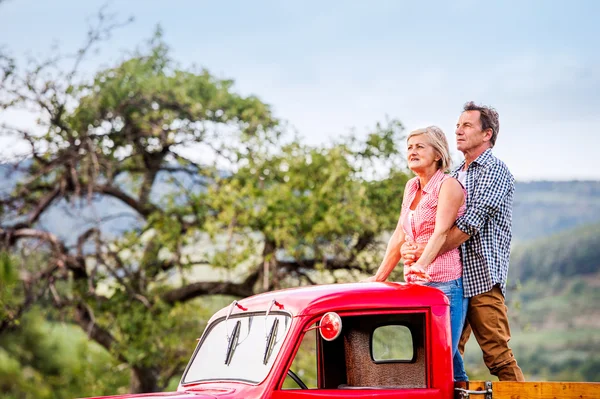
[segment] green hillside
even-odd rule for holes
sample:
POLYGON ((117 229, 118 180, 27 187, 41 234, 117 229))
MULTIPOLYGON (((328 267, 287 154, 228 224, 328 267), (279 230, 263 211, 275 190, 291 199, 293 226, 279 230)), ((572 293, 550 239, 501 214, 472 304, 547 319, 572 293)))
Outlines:
POLYGON ((513 237, 516 243, 520 243, 544 237, 577 227, 600 221, 600 181, 538 181, 534 182, 516 182, 513 215, 513 237))
MULTIPOLYGON (((512 334, 511 346, 527 380, 584 381, 600 381, 600 282, 600 222, 571 229, 529 242, 518 243, 512 251, 507 298, 512 334)), ((487 379, 491 378, 481 359, 481 352, 475 340, 471 339, 467 347, 465 355, 467 370, 472 379, 487 379)))
POLYGON ((534 278, 542 281, 546 281, 557 276, 564 277, 570 277, 578 275, 588 275, 600 271, 600 222, 568 230, 527 243, 517 243, 511 253, 511 264, 509 274, 509 280, 526 280, 534 278))
MULTIPOLYGON (((522 284, 513 284, 507 295, 512 337, 510 344, 519 364, 528 380, 581 381, 600 381, 600 306, 600 273, 563 278, 556 275, 544 281, 531 279, 522 284)), ((481 352, 474 338, 469 341, 465 354, 465 362, 469 376, 473 379, 492 379, 481 359, 481 352)))

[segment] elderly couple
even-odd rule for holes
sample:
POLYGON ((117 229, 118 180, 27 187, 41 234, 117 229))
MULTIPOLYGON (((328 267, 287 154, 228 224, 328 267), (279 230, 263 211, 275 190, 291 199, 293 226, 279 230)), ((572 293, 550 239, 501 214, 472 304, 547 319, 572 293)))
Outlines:
POLYGON ((451 174, 445 174, 450 164, 448 143, 442 130, 433 126, 411 132, 407 138, 408 166, 417 176, 407 182, 398 224, 388 244, 384 258, 376 273, 368 281, 385 281, 402 257, 404 262, 404 275, 407 282, 429 285, 440 289, 448 296, 450 303, 452 345, 455 381, 468 381, 461 355, 472 330, 482 350, 484 360, 491 373, 501 380, 523 381, 524 377, 508 345, 510 334, 505 295, 511 237, 512 207, 514 188, 514 179, 505 164, 491 153, 499 131, 498 113, 494 109, 468 102, 458 120, 455 133, 458 150, 464 154, 465 160, 451 174))

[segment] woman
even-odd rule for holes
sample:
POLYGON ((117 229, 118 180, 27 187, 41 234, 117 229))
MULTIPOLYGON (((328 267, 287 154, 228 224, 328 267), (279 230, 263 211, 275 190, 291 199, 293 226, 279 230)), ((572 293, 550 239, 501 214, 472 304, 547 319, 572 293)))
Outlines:
POLYGON ((455 380, 466 380, 462 358, 457 352, 458 343, 464 324, 468 300, 463 297, 462 274, 462 267, 459 250, 455 249, 438 256, 447 234, 457 218, 464 213, 466 192, 458 181, 444 173, 449 168, 450 158, 446 136, 436 125, 410 132, 407 141, 408 166, 417 176, 408 181, 405 188, 401 214, 396 228, 388 244, 384 258, 377 272, 368 281, 385 281, 400 259, 400 248, 404 242, 427 243, 423 253, 417 262, 410 266, 404 266, 405 282, 433 286, 444 292, 450 300, 451 328, 455 380))

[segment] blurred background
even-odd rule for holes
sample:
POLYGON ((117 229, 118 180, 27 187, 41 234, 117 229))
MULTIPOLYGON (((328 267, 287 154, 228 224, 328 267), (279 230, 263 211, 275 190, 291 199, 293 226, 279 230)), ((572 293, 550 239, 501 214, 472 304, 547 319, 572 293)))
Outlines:
MULTIPOLYGON (((508 165, 517 180, 513 218, 513 241, 507 298, 515 355, 528 380, 600 381, 600 170, 598 166, 600 99, 599 3, 592 1, 513 1, 482 3, 468 0, 415 2, 401 1, 130 1, 125 2, 0 0, 0 390, 3 398, 61 398, 174 389, 210 315, 233 299, 284 287, 362 280, 378 267, 399 214, 404 184, 412 175, 405 163, 405 137, 410 130, 434 124, 442 127, 448 137, 455 165, 462 160, 454 145, 454 126, 466 100, 493 106, 500 112, 501 129, 494 153, 508 165)), ((470 379, 490 379, 474 338, 465 352, 470 379)), ((402 281, 400 266, 393 279, 402 281)))

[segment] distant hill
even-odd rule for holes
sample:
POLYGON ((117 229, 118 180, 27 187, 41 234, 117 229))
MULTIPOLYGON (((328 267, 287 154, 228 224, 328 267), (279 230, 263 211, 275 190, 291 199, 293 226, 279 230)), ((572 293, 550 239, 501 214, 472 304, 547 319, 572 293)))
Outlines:
MULTIPOLYGON (((598 219, 598 215, 588 214, 589 208, 578 215, 575 211, 571 218, 561 220, 552 216, 551 209, 563 208, 559 201, 553 203, 542 197, 540 211, 545 208, 548 220, 543 220, 543 213, 539 214, 540 225, 532 226, 531 232, 537 232, 538 239, 518 242, 513 247, 508 279, 507 304, 509 311, 512 339, 510 344, 527 379, 532 380, 576 381, 600 381, 600 280, 600 222, 582 225, 587 220, 598 219), (541 226, 559 231, 543 237, 539 230, 541 226), (578 226, 565 229, 569 224, 578 226)), ((481 352, 473 338, 466 352, 466 365, 470 378, 485 380, 491 378, 481 359, 481 352)), ((533 196, 542 191, 532 191, 529 195, 533 196)), ((590 208, 596 205, 587 201, 590 208)), ((563 196, 564 201, 568 203, 567 196, 563 196)), ((563 189, 569 185, 560 185, 563 189)))
MULTIPOLYGON (((100 197, 96 196, 90 201, 86 199, 79 199, 69 202, 63 200, 54 204, 50 210, 42 215, 39 222, 41 228, 55 233, 69 245, 73 244, 75 239, 90 227, 100 225, 104 234, 117 237, 125 232, 142 226, 143 221, 134 211, 117 199, 110 197, 100 197)), ((175 191, 176 186, 172 179, 177 179, 178 185, 190 190, 201 190, 203 187, 194 183, 203 180, 200 176, 193 180, 187 172, 176 172, 172 173, 160 172, 152 189, 151 195, 159 205, 164 195, 175 191)), ((13 192, 19 180, 24 178, 23 173, 12 165, 6 164, 0 164, 0 195, 6 196, 13 192)), ((120 188, 128 194, 135 195, 130 188, 135 185, 128 176, 124 175, 119 180, 120 188)), ((5 215, 2 223, 12 220, 11 215, 5 215)), ((27 167, 27 160, 21 165, 21 169, 27 167)))
MULTIPOLYGON (((593 381, 600 382, 600 307, 600 273, 567 277, 561 277, 551 274, 543 281, 531 279, 517 285, 511 283, 507 299, 512 337, 510 345, 527 379, 535 381, 543 380, 564 381, 593 381)), ((494 377, 490 376, 482 360, 482 353, 473 337, 465 352, 466 367, 471 379, 487 380, 494 377)))
POLYGON ((578 275, 591 275, 600 271, 600 222, 571 229, 530 242, 515 245, 511 254, 511 264, 509 272, 509 279, 527 280, 532 278, 543 281, 558 277, 563 278, 568 278, 578 275))
MULTIPOLYGON (((600 221, 600 181, 569 181, 565 182, 547 181, 516 182, 513 217, 513 236, 515 244, 544 237, 579 226, 600 221)), ((135 214, 119 201, 107 198, 95 200, 92 207, 85 201, 78 203, 57 203, 52 210, 42 217, 41 223, 43 227, 58 232, 60 236, 68 242, 70 238, 85 230, 96 221, 105 220, 102 224, 105 233, 118 235, 127 230, 139 226, 141 221, 136 218, 135 214), (127 214, 126 218, 116 219, 112 216, 127 214)), ((22 175, 14 172, 12 165, 0 164, 0 194, 5 195, 11 192, 22 175)), ((161 194, 172 190, 171 176, 163 173, 159 175, 159 182, 153 190, 152 194, 154 198, 160 198, 161 194)), ((188 174, 180 173, 175 176, 183 186, 190 187, 192 183, 188 174)))
POLYGON ((565 182, 545 181, 523 183, 516 182, 513 216, 513 236, 516 243, 539 238, 547 236, 579 226, 596 222, 600 222, 600 181, 569 181, 565 182))
MULTIPOLYGON (((527 378, 533 380, 600 381, 600 309, 597 305, 600 300, 600 181, 578 181, 562 182, 541 181, 537 182, 517 182, 516 186, 513 217, 513 233, 514 241, 509 274, 509 293, 507 297, 513 338, 510 343, 527 378)), ((41 226, 57 232, 68 243, 96 221, 106 219, 102 224, 104 232, 116 236, 127 230, 141 226, 142 221, 123 204, 113 199, 104 198, 93 202, 93 207, 84 200, 77 203, 58 203, 40 222, 41 226), (117 219, 110 217, 116 215, 128 215, 117 219)), ((472 379, 486 380, 491 378, 481 360, 481 353, 474 338, 470 340, 466 355, 467 370, 472 379)), ((19 177, 12 173, 11 165, 0 165, 0 193, 5 196, 12 191, 19 177)), ((162 175, 153 197, 173 191, 169 176, 162 175)), ((183 175, 177 177, 187 188, 192 183, 183 175)))

